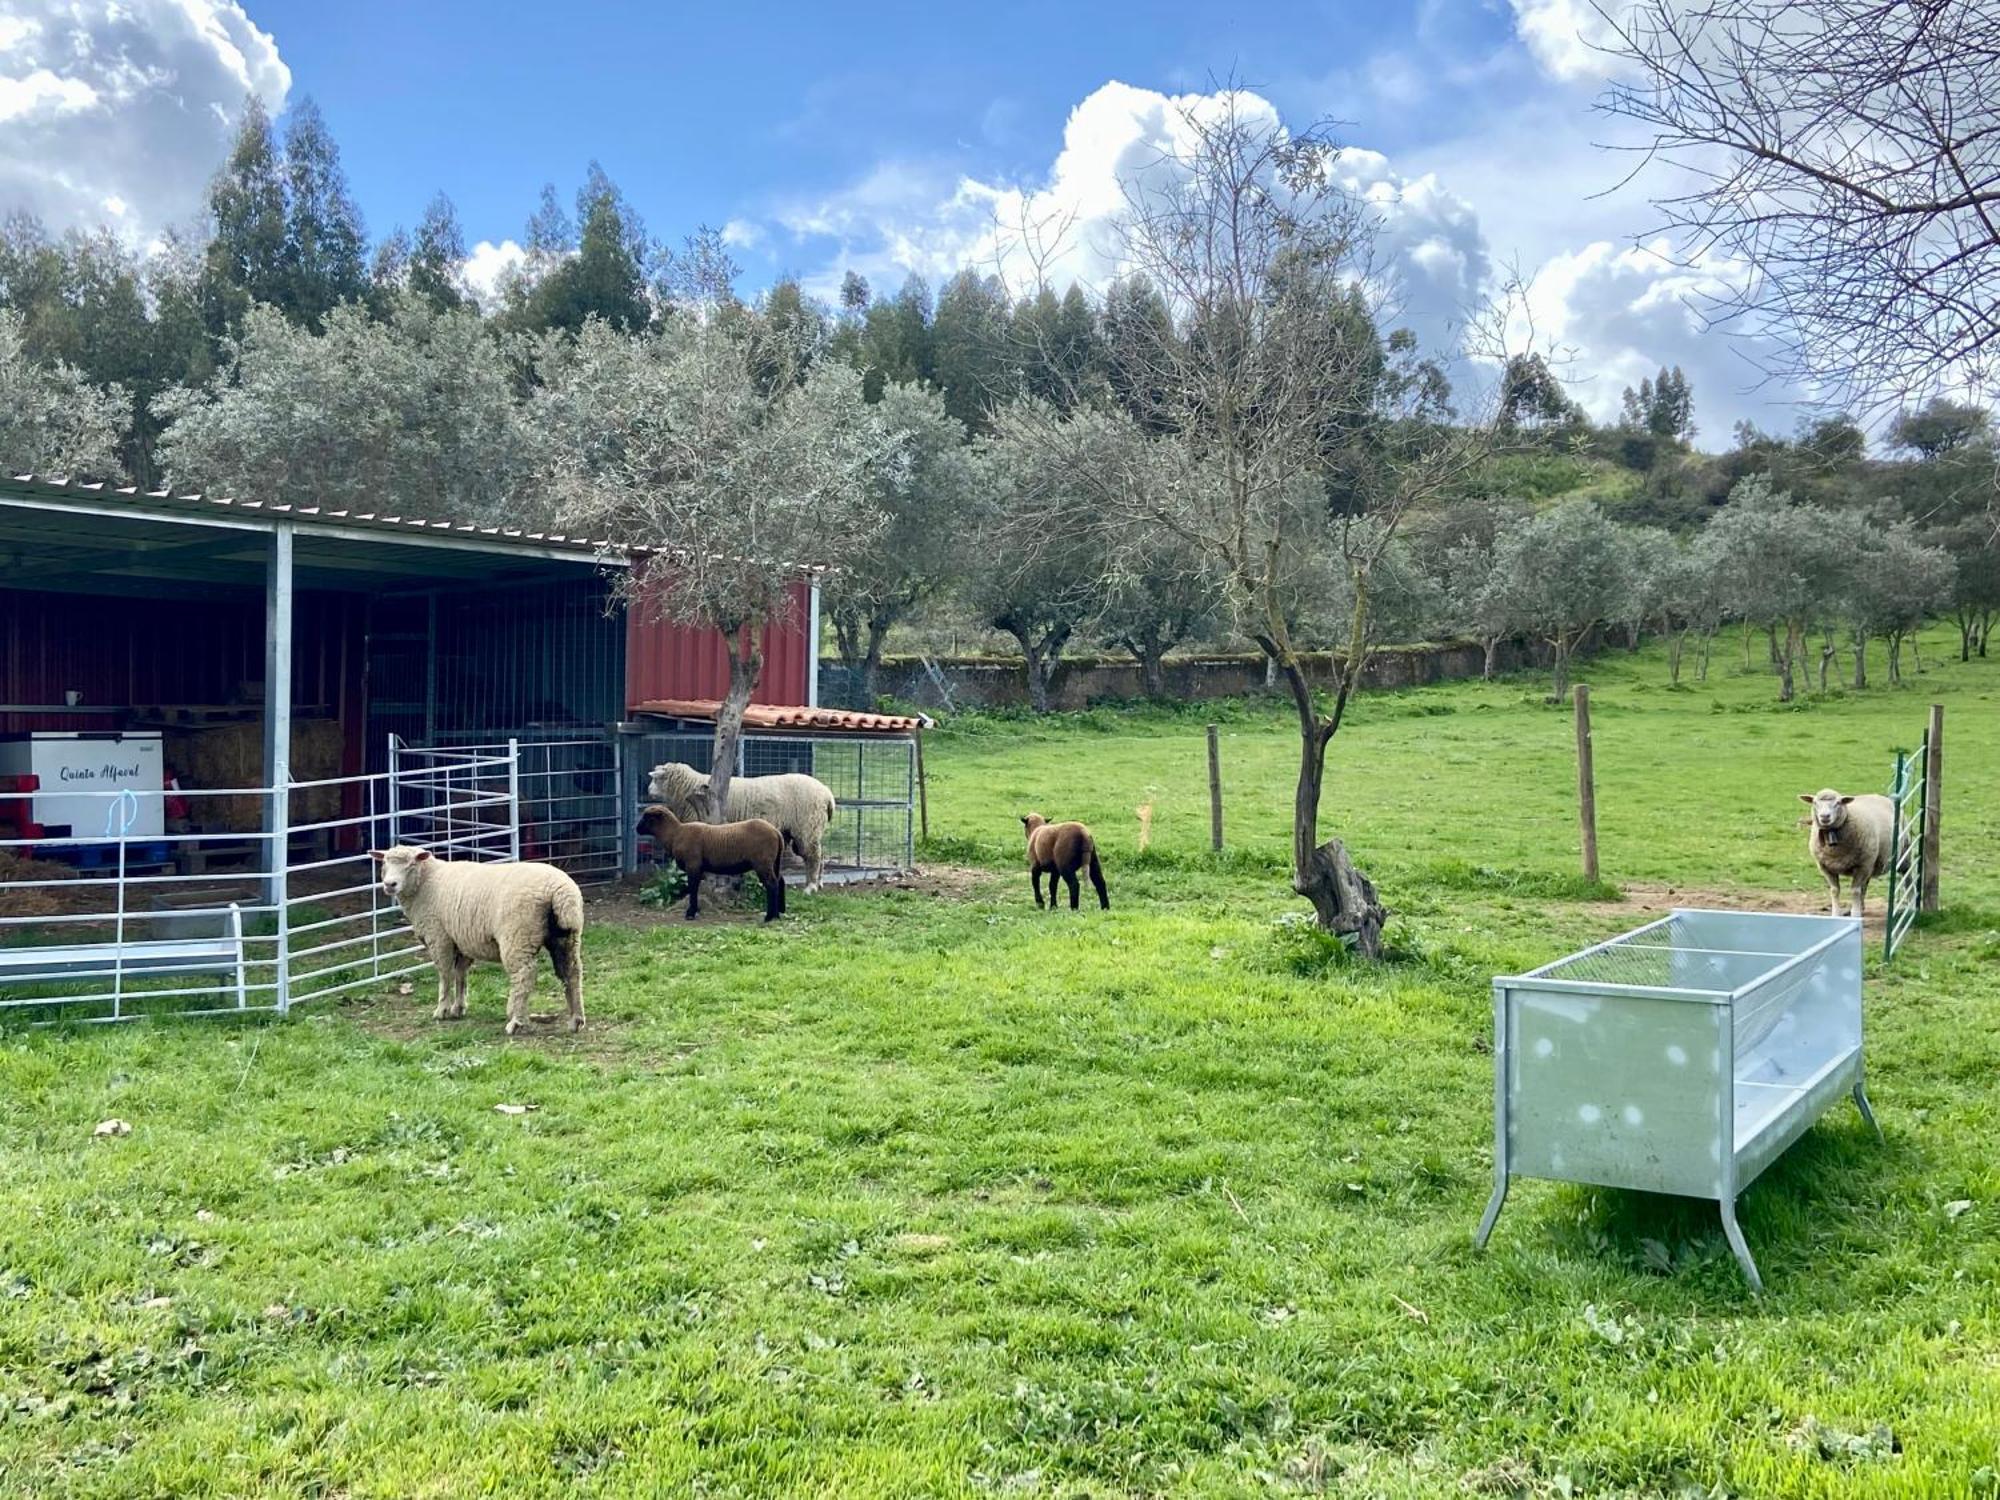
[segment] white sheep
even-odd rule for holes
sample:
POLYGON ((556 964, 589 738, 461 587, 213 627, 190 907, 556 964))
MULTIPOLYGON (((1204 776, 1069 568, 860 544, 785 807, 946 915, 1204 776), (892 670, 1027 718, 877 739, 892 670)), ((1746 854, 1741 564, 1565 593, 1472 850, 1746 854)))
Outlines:
POLYGON ((1830 914, 1840 916, 1840 880, 1845 875, 1852 881, 1852 916, 1862 918, 1866 888, 1872 878, 1887 871, 1897 810, 1889 797, 1877 794, 1844 795, 1829 787, 1815 794, 1800 794, 1800 800, 1811 805, 1809 850, 1831 887, 1830 914))
MULTIPOLYGON (((831 791, 815 778, 802 772, 752 777, 734 777, 730 782, 725 820, 733 822, 760 818, 777 826, 791 848, 805 864, 807 893, 820 889, 822 869, 822 839, 838 806, 831 791)), ((648 796, 683 820, 714 821, 709 776, 684 763, 668 762, 652 768, 648 796)))
POLYGON ((583 907, 580 889, 567 873, 549 864, 438 860, 428 850, 400 844, 386 851, 372 851, 385 891, 397 901, 438 972, 438 1020, 464 1016, 467 973, 474 960, 498 960, 509 976, 507 1034, 513 1035, 526 1024, 537 953, 545 946, 566 995, 571 1031, 583 1028, 581 943, 583 907))

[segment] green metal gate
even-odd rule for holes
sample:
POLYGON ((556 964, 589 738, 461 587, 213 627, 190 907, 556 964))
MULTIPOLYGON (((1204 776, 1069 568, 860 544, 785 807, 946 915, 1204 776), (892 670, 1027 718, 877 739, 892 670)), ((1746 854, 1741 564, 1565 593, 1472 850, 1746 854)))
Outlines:
POLYGON ((1912 755, 1898 750, 1894 776, 1888 794, 1896 812, 1892 825, 1884 947, 1885 961, 1894 957, 1918 915, 1923 888, 1924 830, 1926 823, 1926 768, 1929 756, 1928 736, 1912 755))

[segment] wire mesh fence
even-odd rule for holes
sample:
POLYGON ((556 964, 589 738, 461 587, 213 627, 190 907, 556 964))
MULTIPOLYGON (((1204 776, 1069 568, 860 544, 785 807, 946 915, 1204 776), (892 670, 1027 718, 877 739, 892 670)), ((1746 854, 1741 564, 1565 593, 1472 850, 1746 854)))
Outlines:
MULTIPOLYGON (((834 878, 906 870, 914 865, 916 780, 914 740, 898 736, 746 735, 739 743, 738 776, 805 773, 826 784, 836 800, 836 812, 825 837, 822 850, 826 869, 834 878)), ((713 729, 691 727, 650 729, 624 735, 622 753, 626 783, 626 807, 635 811, 646 800, 652 768, 664 762, 680 762, 706 775, 712 769, 713 729)))

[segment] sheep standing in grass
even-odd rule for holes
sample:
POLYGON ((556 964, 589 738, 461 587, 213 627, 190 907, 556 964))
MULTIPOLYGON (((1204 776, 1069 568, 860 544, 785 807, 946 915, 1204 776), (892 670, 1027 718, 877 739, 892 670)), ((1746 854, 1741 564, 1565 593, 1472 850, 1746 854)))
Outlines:
MULTIPOLYGON (((785 842, 805 865, 807 894, 820 889, 822 870, 822 840, 836 810, 836 800, 827 786, 808 774, 790 773, 777 775, 731 778, 724 822, 761 819, 779 828, 785 842)), ((647 793, 654 803, 666 807, 681 821, 717 821, 710 797, 710 777, 683 763, 669 762, 653 767, 647 793)))
POLYGON ((785 886, 780 872, 785 840, 776 826, 759 818, 724 824, 684 822, 665 806, 655 805, 643 809, 637 831, 655 842, 680 866, 687 876, 688 898, 685 919, 692 921, 699 915, 698 894, 704 875, 738 875, 755 872, 766 891, 766 922, 776 920, 785 910, 785 886))
POLYGON ((1079 909, 1080 888, 1078 872, 1086 868, 1103 910, 1109 908, 1108 892, 1091 831, 1081 822, 1050 823, 1040 813, 1032 812, 1021 818, 1026 833, 1031 880, 1038 909, 1042 906, 1041 879, 1046 872, 1049 882, 1048 909, 1055 910, 1057 903, 1057 879, 1067 882, 1071 910, 1079 909))
POLYGON ((1840 881, 1844 875, 1852 881, 1852 916, 1862 918, 1866 888, 1872 879, 1888 870, 1896 812, 1892 799, 1878 794, 1844 795, 1829 787, 1815 794, 1800 794, 1800 800, 1811 805, 1809 849, 1831 889, 1830 912, 1840 916, 1840 881))
POLYGON ((437 1019, 458 1019, 465 1014, 467 973, 474 960, 498 960, 509 976, 507 1034, 513 1035, 526 1025, 538 951, 545 947, 566 995, 570 1030, 583 1028, 581 945, 583 906, 580 890, 568 873, 548 864, 438 860, 428 850, 400 845, 385 851, 371 851, 385 891, 397 901, 438 973, 437 1019))

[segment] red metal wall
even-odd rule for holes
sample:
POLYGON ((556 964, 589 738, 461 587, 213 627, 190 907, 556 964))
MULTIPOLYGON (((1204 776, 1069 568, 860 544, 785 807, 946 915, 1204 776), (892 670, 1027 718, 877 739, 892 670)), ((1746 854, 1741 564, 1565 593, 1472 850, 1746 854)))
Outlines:
MULTIPOLYGON (((60 706, 67 690, 77 690, 87 706, 222 705, 246 701, 245 684, 261 684, 264 673, 265 619, 262 598, 161 599, 0 589, 0 703, 60 706)), ((295 603, 294 703, 345 718, 359 699, 361 601, 345 596, 301 594, 295 603)), ((119 725, 118 715, 57 713, 0 713, 0 732, 113 729, 119 725)))
MULTIPOLYGON (((640 702, 675 698, 720 699, 728 688, 728 662, 723 638, 712 630, 644 619, 647 611, 636 607, 628 613, 626 629, 626 697, 628 710, 640 702)), ((810 584, 803 581, 795 586, 787 623, 766 630, 763 640, 764 667, 752 701, 762 704, 803 705, 809 702, 812 644, 810 640, 810 584)))

